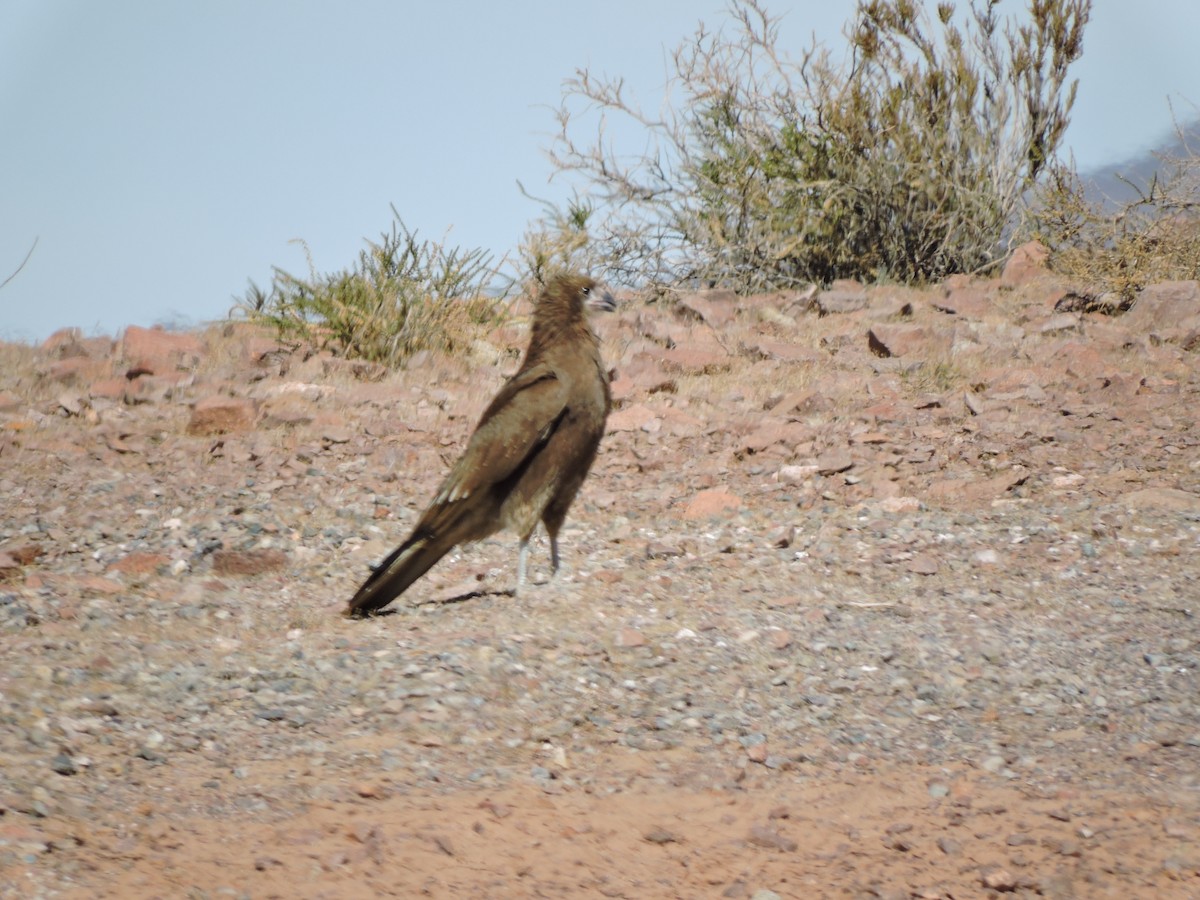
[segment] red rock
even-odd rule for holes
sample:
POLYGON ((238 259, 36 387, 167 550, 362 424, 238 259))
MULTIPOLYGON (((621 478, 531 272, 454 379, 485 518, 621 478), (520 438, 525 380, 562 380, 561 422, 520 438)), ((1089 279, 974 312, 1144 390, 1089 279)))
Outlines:
POLYGON ((868 346, 872 353, 881 357, 899 357, 910 356, 927 357, 948 352, 952 345, 952 338, 949 334, 935 331, 920 325, 877 323, 868 330, 868 346))
POLYGON ((610 388, 614 404, 620 405, 634 396, 637 392, 638 388, 634 380, 623 373, 619 373, 610 384, 610 388))
POLYGON ((107 567, 107 571, 113 571, 127 574, 142 575, 151 574, 157 571, 160 567, 168 565, 171 559, 163 554, 139 552, 133 552, 112 563, 107 567))
POLYGON ((635 353, 622 367, 619 377, 628 377, 636 387, 649 393, 674 393, 677 387, 673 378, 664 372, 660 364, 658 353, 642 352, 635 353))
POLYGON ((650 344, 660 347, 672 347, 680 340, 688 340, 691 335, 692 324, 675 323, 664 320, 661 316, 643 313, 638 315, 634 325, 637 334, 648 339, 650 344))
POLYGON ((146 443, 143 437, 129 433, 114 432, 110 430, 105 430, 103 435, 106 446, 111 450, 120 454, 133 453, 146 453, 146 443))
POLYGON ((677 307, 690 313, 717 330, 723 330, 734 321, 737 305, 737 296, 730 290, 710 290, 681 296, 677 303, 677 307))
POLYGON ((56 361, 47 366, 43 373, 50 379, 68 386, 85 384, 106 373, 107 367, 105 363, 83 357, 73 357, 56 361))
POLYGON ((681 557, 694 550, 693 546, 687 546, 691 542, 686 542, 675 535, 666 535, 660 540, 648 542, 646 546, 646 557, 650 559, 661 559, 681 557))
POLYGON ((1036 280, 1048 273, 1047 263, 1050 251, 1038 241, 1031 241, 1015 249, 1003 269, 1000 280, 1003 285, 1010 287, 1016 287, 1036 280))
POLYGON ((882 500, 895 500, 900 498, 902 492, 901 485, 890 477, 884 476, 873 478, 866 486, 871 497, 882 500))
POLYGON ((717 344, 709 348, 688 346, 678 346, 663 352, 661 359, 665 370, 695 375, 714 374, 728 370, 732 364, 729 354, 717 344))
POLYGON ((886 497, 879 502, 878 506, 881 511, 896 514, 919 511, 921 507, 920 501, 916 497, 899 495, 886 497))
POLYGON ((58 408, 70 416, 80 416, 85 408, 81 397, 73 393, 63 393, 57 399, 58 408))
POLYGON ((854 461, 849 454, 844 451, 831 451, 818 458, 816 463, 819 474, 827 477, 847 471, 854 466, 854 461))
POLYGON ((690 501, 684 513, 684 518, 691 520, 709 518, 730 510, 734 510, 742 507, 742 500, 723 487, 719 487, 701 491, 690 501))
POLYGON ((832 314, 845 314, 867 308, 869 303, 866 290, 859 282, 843 279, 836 281, 826 290, 816 295, 814 303, 820 316, 824 316, 832 314))
POLYGON ((756 338, 742 344, 743 350, 759 359, 768 360, 774 360, 792 363, 800 362, 817 363, 823 360, 824 356, 803 345, 766 338, 756 338))
POLYGON ((44 549, 38 544, 30 542, 19 544, 15 544, 4 548, 3 552, 13 559, 21 565, 25 566, 29 565, 44 554, 44 549))
POLYGON ((1010 471, 987 479, 972 480, 968 479, 952 479, 936 482, 930 485, 927 491, 927 495, 930 499, 969 502, 994 499, 1000 497, 1025 480, 1025 476, 1010 471))
POLYGON ((1121 498, 1125 505, 1133 509, 1147 509, 1162 512, 1171 512, 1200 514, 1200 494, 1172 488, 1146 488, 1125 493, 1121 498))
POLYGON ((44 357, 60 360, 75 358, 86 358, 98 361, 106 359, 112 355, 113 341, 109 338, 103 336, 84 338, 79 328, 70 327, 57 330, 41 344, 39 349, 44 357))
POLYGON ((625 409, 618 410, 610 414, 607 425, 607 431, 613 433, 628 431, 637 431, 656 432, 661 428, 662 420, 654 411, 642 404, 636 404, 625 409))
POLYGON ((321 440, 329 444, 346 444, 350 442, 354 436, 352 431, 338 421, 322 421, 321 436, 321 440))
POLYGON ((911 297, 906 296, 907 292, 901 288, 893 286, 882 286, 868 290, 868 311, 870 319, 874 321, 893 319, 898 317, 907 318, 913 316, 918 307, 914 303, 911 297))
POLYGON ((936 574, 939 570, 939 566, 936 559, 926 554, 918 554, 909 562, 909 570, 915 574, 928 576, 936 574))
POLYGON ((907 410, 891 400, 868 407, 861 412, 876 423, 902 421, 907 418, 907 410))
POLYGON ((1149 285, 1140 292, 1132 308, 1121 320, 1123 325, 1135 331, 1166 341, 1181 342, 1193 331, 1200 328, 1200 281, 1174 281, 1149 285))
POLYGON ((45 355, 60 359, 76 357, 84 357, 88 355, 81 343, 82 333, 78 327, 68 327, 55 330, 41 345, 40 349, 45 355))
POLYGON ((1063 343, 1054 342, 1035 349, 1032 354, 1038 362, 1043 362, 1047 368, 1057 373, 1064 373, 1074 378, 1088 380, 1100 377, 1112 371, 1113 367, 1106 357, 1094 347, 1074 341, 1063 343))
POLYGON ((785 465, 779 469, 776 475, 777 479, 782 482, 792 484, 801 484, 809 480, 820 471, 818 465, 785 465))
POLYGON ((118 582, 99 576, 85 576, 79 580, 79 588, 85 592, 113 595, 118 594, 124 591, 124 587, 118 582))
POLYGON ((257 415, 256 405, 250 400, 225 396, 212 396, 198 402, 192 411, 192 415, 187 427, 187 433, 191 435, 213 435, 250 430, 255 426, 257 415))
POLYGON ((677 437, 687 437, 699 434, 705 425, 704 421, 679 409, 673 408, 665 408, 660 416, 662 425, 666 427, 668 433, 677 437))
POLYGON ((1052 334, 1057 332, 1072 331, 1079 332, 1081 328, 1081 316, 1077 313, 1068 312, 1055 314, 1049 317, 1036 327, 1040 334, 1052 334))
POLYGON ((768 421, 745 437, 740 444, 739 452, 754 454, 759 453, 776 444, 789 448, 812 438, 812 431, 808 426, 794 422, 772 422, 768 421))
POLYGON ((261 424, 265 428, 310 424, 313 420, 317 409, 314 401, 296 393, 284 393, 269 397, 263 401, 261 407, 263 416, 261 424))
POLYGON ((851 436, 851 439, 854 443, 866 445, 879 445, 891 443, 893 439, 890 435, 882 432, 870 431, 868 432, 862 432, 851 436))
POLYGON ((624 628, 616 633, 614 640, 615 647, 629 649, 645 646, 646 640, 643 634, 637 630, 632 628, 624 628))
POLYGON ((130 365, 130 369, 141 374, 154 374, 159 375, 175 371, 181 367, 189 369, 194 368, 203 354, 203 346, 198 337, 192 334, 167 331, 159 327, 148 329, 129 325, 122 338, 122 356, 130 365))
POLYGON ((128 383, 127 379, 121 378, 106 378, 92 382, 88 389, 88 396, 94 399, 98 398, 118 401, 124 399, 128 383))
POLYGON ((738 300, 738 309, 742 312, 749 312, 753 321, 773 322, 777 323, 789 321, 794 324, 793 317, 811 310, 813 298, 818 294, 818 286, 813 284, 802 290, 785 290, 741 296, 738 300))
POLYGON ((792 392, 785 395, 771 407, 770 412, 775 415, 787 416, 793 414, 802 414, 815 411, 824 405, 823 400, 814 390, 792 392))
POLYGON ((945 298, 933 301, 931 305, 936 309, 945 313, 971 319, 981 319, 995 311, 995 298, 986 287, 976 284, 968 284, 963 286, 947 287, 947 294, 945 298))

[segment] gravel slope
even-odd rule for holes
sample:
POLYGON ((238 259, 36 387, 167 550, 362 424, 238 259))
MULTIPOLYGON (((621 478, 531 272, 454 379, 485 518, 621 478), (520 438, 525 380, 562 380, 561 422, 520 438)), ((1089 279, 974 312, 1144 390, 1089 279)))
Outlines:
MULTIPOLYGON (((927 293, 866 291, 863 309, 818 317, 798 297, 686 298, 677 311, 632 307, 603 325, 621 407, 563 537, 567 575, 546 585, 546 544, 535 547, 532 588, 514 598, 515 540, 505 535, 453 553, 386 615, 358 623, 339 614, 365 569, 402 538, 513 359, 481 342, 471 362, 422 357, 409 372, 383 375, 326 358, 280 353, 246 328, 217 329, 158 351, 63 335, 39 349, 7 346, 0 395, 0 578, 0 896, 291 896, 929 897, 1200 897, 1200 632, 1196 620, 1200 509, 1195 352, 1101 317, 1056 312, 1064 288, 1044 278, 1023 283, 972 282, 927 293), (246 422, 222 435, 199 419, 213 396, 245 404, 246 422), (881 357, 878 340, 918 344, 881 357), (968 288, 985 301, 973 316, 962 301, 968 288), (112 377, 127 381, 119 397, 105 396, 112 377), (147 372, 128 378, 136 349, 147 372)), ((522 342, 519 324, 488 337, 493 347, 522 342)))

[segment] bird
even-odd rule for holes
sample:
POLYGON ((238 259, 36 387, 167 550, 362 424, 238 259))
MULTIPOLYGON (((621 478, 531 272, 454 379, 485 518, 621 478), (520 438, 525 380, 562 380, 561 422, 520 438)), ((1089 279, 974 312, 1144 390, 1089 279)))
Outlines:
POLYGON ((540 521, 549 535, 552 573, 559 572, 558 536, 569 509, 596 458, 612 403, 609 378, 602 359, 600 342, 589 321, 588 311, 612 311, 617 307, 612 293, 587 275, 563 274, 548 279, 535 300, 528 346, 518 370, 505 383, 483 413, 463 453, 444 478, 432 500, 405 541, 376 567, 350 600, 346 615, 364 618, 392 602, 455 546, 487 537, 505 528, 519 537, 517 593, 525 586, 529 540, 540 521))

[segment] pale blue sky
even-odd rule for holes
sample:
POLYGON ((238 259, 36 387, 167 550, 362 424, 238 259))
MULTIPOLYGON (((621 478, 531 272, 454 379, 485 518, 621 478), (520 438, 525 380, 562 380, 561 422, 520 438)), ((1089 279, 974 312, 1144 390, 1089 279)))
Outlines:
MULTIPOLYGON (((714 25, 726 20, 721 0, 616 0, 582 5, 555 0, 516 0, 508 3, 275 0, 1 0, 0 13, 0 280, 16 268, 36 236, 40 240, 26 268, 0 291, 0 339, 40 340, 62 325, 113 335, 126 325, 201 321, 223 317, 251 279, 267 286, 272 265, 303 273, 306 259, 291 238, 306 239, 321 271, 347 266, 364 243, 390 225, 390 202, 420 235, 503 255, 513 250, 540 207, 519 195, 517 179, 537 195, 559 199, 567 194, 545 158, 563 80, 581 66, 620 76, 652 107, 662 92, 668 50, 693 32, 698 19, 714 25)), ((1072 71, 1081 83, 1068 142, 1082 170, 1117 162, 1160 141, 1171 127, 1168 97, 1186 121, 1196 116, 1200 95, 1200 5, 1194 0, 1095 0, 1083 58, 1072 71)), ((798 52, 813 34, 837 50, 854 0, 768 1, 768 10, 784 15, 784 43, 798 52)), ((1023 5, 1007 0, 1000 9, 1014 12, 1023 5)))

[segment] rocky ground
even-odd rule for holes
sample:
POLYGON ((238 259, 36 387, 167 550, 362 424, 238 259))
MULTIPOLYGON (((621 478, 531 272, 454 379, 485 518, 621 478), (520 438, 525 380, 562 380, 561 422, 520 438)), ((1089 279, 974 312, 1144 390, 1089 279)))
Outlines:
POLYGON ((715 291, 652 307, 632 302, 598 324, 616 374, 610 432, 564 533, 565 575, 548 584, 545 543, 534 548, 534 585, 515 598, 515 539, 505 534, 452 554, 383 616, 354 622, 340 613, 369 566, 403 538, 525 341, 520 315, 454 360, 424 353, 400 373, 285 348, 244 324, 185 334, 130 328, 116 341, 64 330, 39 347, 0 347, 0 897, 581 897, 1200 898, 1200 586, 1200 284, 1157 284, 1125 315, 1114 315, 1046 273, 1028 247, 995 279, 957 279, 927 291, 839 284, 827 291, 738 298, 715 291))

